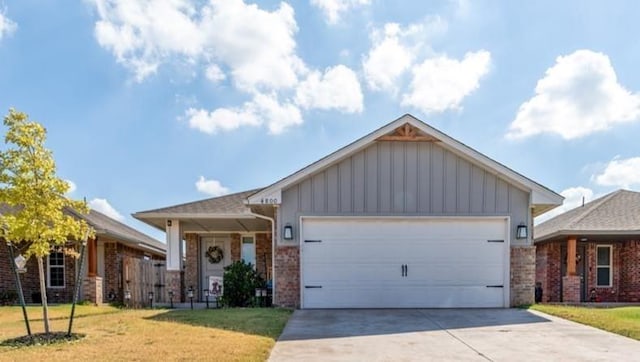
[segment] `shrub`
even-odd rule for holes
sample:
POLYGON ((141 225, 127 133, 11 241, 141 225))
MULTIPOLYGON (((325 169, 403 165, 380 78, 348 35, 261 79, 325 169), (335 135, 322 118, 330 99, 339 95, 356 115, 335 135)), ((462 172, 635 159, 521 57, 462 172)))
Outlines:
POLYGON ((16 304, 18 299, 18 295, 16 291, 12 290, 3 290, 5 291, 0 290, 0 305, 11 305, 16 304))
POLYGON ((246 307, 252 305, 253 298, 255 294, 255 289, 264 286, 264 282, 254 268, 252 264, 241 261, 237 261, 232 264, 224 268, 225 269, 223 282, 224 286, 223 294, 221 301, 223 305, 231 307, 246 307))

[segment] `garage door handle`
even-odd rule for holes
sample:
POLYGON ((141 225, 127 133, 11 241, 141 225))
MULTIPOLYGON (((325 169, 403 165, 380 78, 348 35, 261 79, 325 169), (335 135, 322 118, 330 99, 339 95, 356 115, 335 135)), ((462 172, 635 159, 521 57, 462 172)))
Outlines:
POLYGON ((504 288, 504 285, 488 285, 485 287, 490 288, 504 288))
POLYGON ((322 288, 322 286, 316 285, 305 285, 305 289, 317 289, 322 288))
POLYGON ((322 240, 304 240, 305 243, 318 243, 322 242, 322 240))
POLYGON ((409 265, 405 264, 405 277, 409 276, 408 275, 408 266, 409 265))

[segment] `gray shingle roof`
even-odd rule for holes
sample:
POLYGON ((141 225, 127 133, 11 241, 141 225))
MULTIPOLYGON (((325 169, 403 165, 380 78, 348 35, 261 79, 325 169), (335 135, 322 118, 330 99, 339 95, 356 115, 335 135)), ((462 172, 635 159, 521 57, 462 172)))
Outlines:
POLYGON ((97 235, 104 234, 124 242, 124 243, 137 248, 139 243, 158 250, 156 251, 165 254, 167 245, 137 230, 107 216, 95 210, 90 210, 89 214, 79 215, 82 218, 96 230, 97 235))
POLYGON ((542 241, 558 235, 581 234, 597 233, 602 234, 628 234, 636 232, 640 235, 640 193, 626 190, 618 190, 590 202, 582 206, 575 208, 535 226, 535 241, 542 241))
POLYGON ((261 188, 226 195, 187 203, 156 209, 139 212, 133 215, 136 217, 143 216, 146 214, 232 214, 243 214, 251 211, 245 204, 247 197, 263 189, 261 188))
MULTIPOLYGON (((166 251, 166 245, 163 243, 137 230, 107 216, 95 210, 90 210, 89 214, 81 214, 75 211, 67 209, 66 212, 77 218, 83 219, 91 226, 95 229, 97 236, 104 235, 115 239, 137 249, 141 248, 139 244, 146 246, 146 249, 150 249, 156 252, 164 255, 166 251)), ((0 204, 0 214, 9 213, 16 211, 17 207, 12 207, 6 204, 0 204)))

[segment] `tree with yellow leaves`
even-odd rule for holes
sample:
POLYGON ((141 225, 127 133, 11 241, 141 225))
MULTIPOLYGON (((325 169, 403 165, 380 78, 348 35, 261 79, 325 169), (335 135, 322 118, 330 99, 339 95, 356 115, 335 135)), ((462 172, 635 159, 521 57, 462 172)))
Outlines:
POLYGON ((8 206, 12 211, 0 216, 0 223, 5 241, 16 246, 27 246, 24 252, 25 258, 36 257, 39 275, 45 333, 50 334, 44 266, 42 261, 56 248, 68 248, 70 241, 84 241, 93 235, 93 229, 83 220, 74 217, 66 211, 70 209, 82 213, 88 213, 88 208, 84 202, 71 200, 65 196, 70 184, 56 175, 56 168, 52 152, 45 147, 46 129, 38 123, 30 120, 26 114, 11 109, 4 119, 4 125, 8 128, 5 137, 6 148, 0 150, 0 202, 8 206))

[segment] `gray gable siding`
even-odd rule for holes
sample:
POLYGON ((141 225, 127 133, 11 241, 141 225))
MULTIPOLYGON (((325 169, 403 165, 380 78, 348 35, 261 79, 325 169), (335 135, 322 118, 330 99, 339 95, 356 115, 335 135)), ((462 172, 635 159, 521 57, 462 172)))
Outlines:
POLYGON ((280 226, 289 223, 294 226, 295 239, 291 242, 297 244, 300 216, 342 215, 347 216, 387 216, 391 215, 424 216, 511 216, 512 246, 522 242, 515 239, 515 225, 530 219, 529 194, 491 173, 445 149, 436 143, 426 142, 376 142, 365 149, 323 170, 309 176, 283 191, 280 212, 280 226))

